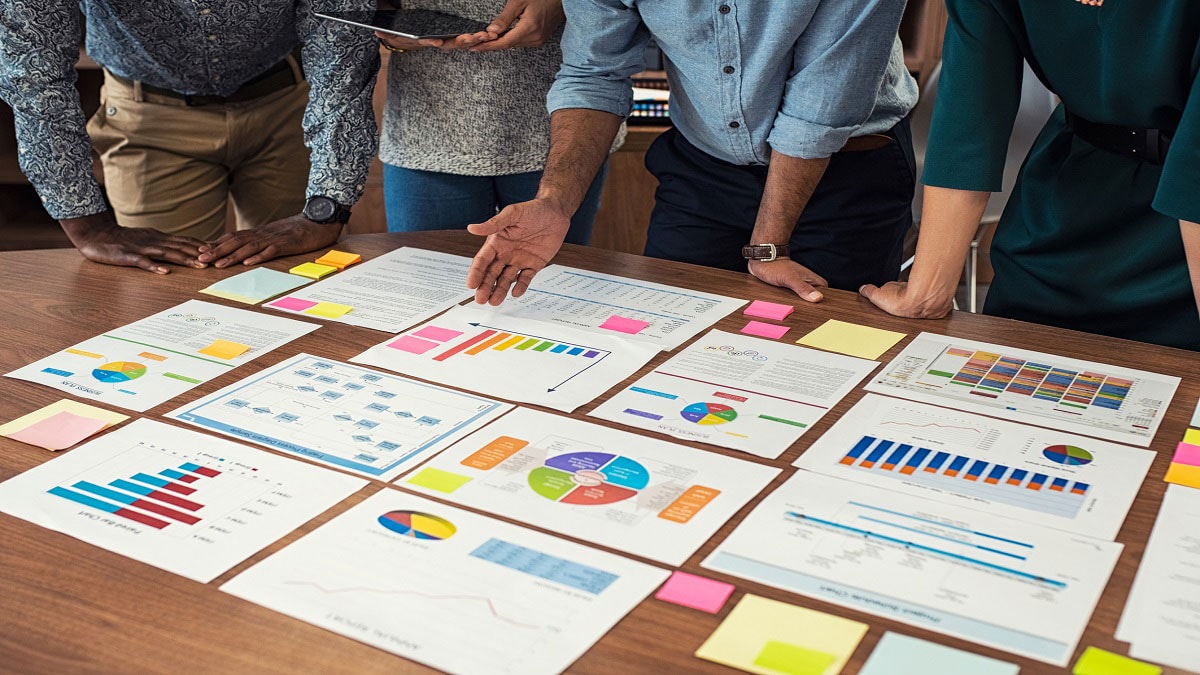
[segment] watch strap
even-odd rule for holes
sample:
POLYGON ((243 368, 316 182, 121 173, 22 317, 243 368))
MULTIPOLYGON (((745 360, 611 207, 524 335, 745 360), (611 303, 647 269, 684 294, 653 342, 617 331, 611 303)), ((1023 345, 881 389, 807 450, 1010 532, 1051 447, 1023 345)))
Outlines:
POLYGON ((790 256, 790 247, 788 243, 778 244, 766 243, 768 244, 755 244, 747 245, 742 248, 742 254, 745 259, 757 261, 772 261, 779 258, 786 258, 790 256))

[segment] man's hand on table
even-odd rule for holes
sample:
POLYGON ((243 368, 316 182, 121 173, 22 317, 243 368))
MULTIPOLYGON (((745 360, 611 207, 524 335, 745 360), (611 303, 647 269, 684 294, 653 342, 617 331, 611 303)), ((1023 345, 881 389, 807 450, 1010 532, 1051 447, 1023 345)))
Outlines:
POLYGON ((788 258, 780 258, 772 261, 751 260, 748 264, 749 272, 761 281, 776 286, 790 289, 804 300, 811 302, 820 302, 824 297, 817 287, 827 287, 828 283, 824 278, 800 264, 788 258))
POLYGON ((171 268, 161 262, 183 266, 199 268, 206 266, 197 259, 204 242, 193 238, 169 235, 150 228, 125 228, 117 224, 111 211, 98 214, 60 221, 64 231, 81 254, 89 260, 105 264, 135 267, 159 274, 168 274, 171 268))
POLYGON ((335 222, 326 224, 316 223, 300 214, 255 228, 226 234, 215 240, 200 247, 199 261, 217 268, 225 268, 240 262, 244 265, 256 265, 278 257, 307 253, 330 245, 337 241, 342 231, 342 224, 335 222))
POLYGON ((512 287, 512 297, 520 297, 528 288, 535 274, 547 265, 560 248, 570 225, 570 216, 550 200, 536 199, 531 201, 509 205, 485 223, 468 225, 468 230, 474 234, 488 236, 475 258, 468 274, 468 287, 476 290, 475 301, 480 304, 500 305, 512 287))
POLYGON ((953 295, 921 292, 907 282, 890 282, 880 287, 868 284, 861 287, 858 292, 877 307, 895 316, 910 318, 937 319, 942 318, 949 314, 953 308, 953 295))

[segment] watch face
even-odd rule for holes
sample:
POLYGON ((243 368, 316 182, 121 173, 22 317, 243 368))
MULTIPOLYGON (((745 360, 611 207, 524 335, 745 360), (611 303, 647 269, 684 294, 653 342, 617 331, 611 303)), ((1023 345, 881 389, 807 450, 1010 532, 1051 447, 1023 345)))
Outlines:
POLYGON ((321 223, 329 222, 334 216, 337 210, 337 204, 333 200, 326 197, 314 197, 309 199, 305 207, 304 212, 305 216, 314 222, 321 223))

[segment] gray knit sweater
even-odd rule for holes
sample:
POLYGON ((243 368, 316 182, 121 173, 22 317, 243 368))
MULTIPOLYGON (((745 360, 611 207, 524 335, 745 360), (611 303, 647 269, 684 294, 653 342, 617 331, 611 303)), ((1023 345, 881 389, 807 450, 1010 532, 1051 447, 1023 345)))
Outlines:
MULTIPOLYGON (((561 64, 560 33, 541 48, 478 53, 424 49, 389 55, 388 93, 381 134, 380 157, 383 162, 404 168, 462 175, 485 176, 506 175, 543 170, 549 143, 549 120, 545 98, 561 64)), ((405 0, 403 7, 438 10, 489 23, 503 9, 506 0, 405 0)))

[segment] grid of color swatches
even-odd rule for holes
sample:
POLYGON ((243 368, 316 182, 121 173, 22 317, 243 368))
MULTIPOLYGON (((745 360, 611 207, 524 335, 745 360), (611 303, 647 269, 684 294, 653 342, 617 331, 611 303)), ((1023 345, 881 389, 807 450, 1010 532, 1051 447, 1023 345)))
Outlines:
POLYGON ((1021 395, 1051 402, 1064 406, 1085 409, 1089 406, 1114 410, 1120 409, 1133 384, 1132 380, 1111 377, 1095 372, 1078 372, 995 353, 951 348, 945 353, 949 356, 968 358, 967 363, 954 373, 933 369, 926 371, 928 375, 948 378, 951 384, 973 388, 970 393, 996 399, 1002 393, 1021 395))
POLYGON ((194 525, 202 520, 194 514, 203 508, 202 504, 187 498, 197 490, 191 485, 202 478, 215 478, 221 472, 189 462, 181 464, 177 469, 165 469, 154 475, 135 473, 127 480, 117 478, 104 487, 88 481, 78 481, 69 487, 57 486, 49 490, 50 494, 158 529, 164 529, 173 522, 194 525))
MULTIPOLYGON (((949 452, 932 450, 873 436, 863 436, 839 462, 844 465, 933 487, 1051 514, 1073 518, 1078 512, 1090 488, 1088 484, 1039 472, 1010 467, 949 452)), ((1067 455, 1069 446, 1051 446, 1043 452, 1044 458, 1066 465, 1083 463, 1078 461, 1062 461, 1053 458, 1061 456, 1076 460, 1075 454, 1067 455)))
POLYGON ((590 348, 488 329, 434 356, 434 361, 444 361, 457 355, 475 356, 489 350, 500 352, 508 350, 538 352, 548 354, 592 359, 607 352, 590 348))

